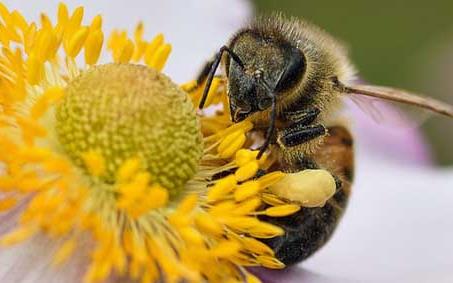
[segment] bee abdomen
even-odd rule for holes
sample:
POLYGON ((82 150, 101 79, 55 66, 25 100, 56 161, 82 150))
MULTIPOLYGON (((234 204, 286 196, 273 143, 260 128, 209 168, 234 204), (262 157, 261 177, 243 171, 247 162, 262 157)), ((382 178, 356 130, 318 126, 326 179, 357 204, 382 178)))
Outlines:
MULTIPOLYGON (((295 264, 305 259, 310 256, 322 247, 330 238, 334 232, 343 214, 348 202, 350 189, 354 171, 353 152, 353 140, 347 129, 339 127, 330 127, 328 130, 329 134, 320 148, 310 158, 309 168, 317 167, 329 170, 336 179, 337 190, 335 194, 323 207, 311 208, 303 208, 297 213, 291 216, 279 218, 268 218, 265 220, 281 227, 285 230, 285 235, 265 241, 275 252, 278 259, 287 265, 295 264)), ((291 168, 298 171, 306 169, 304 159, 296 162, 298 168, 291 168)))

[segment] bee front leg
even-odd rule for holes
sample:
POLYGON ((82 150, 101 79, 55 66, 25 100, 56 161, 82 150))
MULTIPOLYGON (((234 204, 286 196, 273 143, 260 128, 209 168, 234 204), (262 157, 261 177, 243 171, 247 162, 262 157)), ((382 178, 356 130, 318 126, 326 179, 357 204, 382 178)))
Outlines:
POLYGON ((312 107, 304 109, 293 111, 288 111, 284 113, 283 119, 288 121, 291 123, 278 133, 277 142, 281 146, 285 148, 299 145, 305 143, 321 136, 324 136, 327 132, 326 128, 322 125, 318 124, 313 125, 314 122, 319 115, 321 111, 317 108, 312 107))

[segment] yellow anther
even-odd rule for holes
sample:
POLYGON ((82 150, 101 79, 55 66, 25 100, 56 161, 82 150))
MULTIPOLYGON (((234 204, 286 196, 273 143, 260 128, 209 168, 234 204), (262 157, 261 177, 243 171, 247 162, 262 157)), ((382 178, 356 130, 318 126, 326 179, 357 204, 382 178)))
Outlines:
POLYGON ((206 213, 200 213, 196 215, 194 220, 197 227, 199 229, 203 232, 206 233, 218 236, 222 234, 223 233, 223 229, 222 225, 215 220, 210 214, 206 213))
POLYGON ((247 273, 246 278, 246 283, 261 283, 261 280, 254 275, 249 273, 247 273))
POLYGON ((26 63, 27 71, 27 80, 31 85, 35 85, 41 82, 42 79, 44 75, 44 64, 33 54, 31 54, 28 58, 26 63))
POLYGON ((90 174, 97 177, 102 175, 105 171, 105 160, 102 155, 98 152, 94 150, 91 150, 81 155, 86 167, 90 174))
POLYGON ((67 54, 69 57, 76 58, 79 53, 81 49, 84 45, 89 33, 89 29, 86 27, 82 27, 76 32, 74 34, 71 38, 68 45, 67 54))
POLYGON ((275 184, 281 180, 286 176, 286 173, 284 173, 280 171, 276 171, 269 173, 259 178, 258 180, 261 186, 261 187, 266 188, 274 184, 275 184))
POLYGON ((219 222, 220 222, 228 226, 233 229, 241 231, 248 231, 252 228, 255 227, 261 223, 258 219, 254 217, 242 216, 226 216, 222 217, 218 217, 219 222))
POLYGON ((137 43, 138 42, 142 41, 144 32, 144 25, 142 21, 140 21, 137 25, 134 32, 134 39, 137 43))
POLYGON ((61 2, 60 2, 58 6, 57 19, 58 17, 58 25, 59 25, 65 26, 69 19, 69 15, 67 5, 61 2))
POLYGON ((217 244, 217 246, 213 247, 210 251, 211 255, 217 258, 228 258, 233 256, 239 253, 241 248, 241 246, 238 242, 234 241, 222 241, 217 244))
POLYGON ((154 39, 150 42, 146 48, 145 52, 145 56, 144 58, 145 62, 149 67, 151 64, 152 58, 153 58, 157 50, 164 42, 164 35, 162 34, 158 34, 158 35, 154 37, 154 39))
POLYGON ((257 238, 262 238, 264 239, 268 238, 272 238, 283 235, 285 233, 283 229, 277 226, 265 222, 261 222, 247 229, 247 234, 248 232, 250 236, 257 238))
POLYGON ((115 62, 122 63, 128 63, 131 59, 134 52, 134 44, 129 38, 124 44, 118 51, 117 56, 115 59, 115 62))
POLYGON ((125 161, 121 166, 118 171, 117 176, 117 182, 125 182, 129 180, 140 168, 141 164, 140 160, 137 158, 133 158, 125 161))
POLYGON ((148 193, 148 197, 146 202, 148 203, 148 209, 153 209, 163 207, 166 205, 169 199, 169 195, 168 190, 167 190, 159 185, 155 185, 151 186, 149 191, 148 193))
POLYGON ((239 204, 232 212, 236 215, 245 215, 249 214, 253 212, 261 205, 261 201, 260 198, 256 197, 245 201, 244 202, 239 204))
POLYGON ((40 17, 42 28, 48 30, 53 28, 53 26, 50 19, 49 18, 45 13, 41 13, 40 17))
POLYGON ((22 242, 28 239, 35 234, 35 229, 34 229, 30 227, 24 227, 22 226, 11 232, 3 236, 0 240, 0 245, 3 246, 11 246, 22 242))
POLYGON ((12 19, 15 26, 19 27, 24 34, 28 29, 28 24, 24 17, 23 18, 22 14, 17 11, 13 11, 11 14, 12 19))
POLYGON ((75 240, 74 239, 70 239, 68 240, 62 244, 55 254, 52 261, 54 265, 59 265, 65 262, 73 253, 77 245, 75 240))
POLYGON ((102 28, 102 24, 103 20, 101 15, 96 15, 98 16, 94 17, 92 21, 89 30, 90 28, 90 32, 93 32, 101 29, 102 28))
POLYGON ((250 162, 251 161, 256 160, 257 154, 258 156, 259 151, 254 151, 246 149, 241 149, 237 151, 235 157, 235 162, 238 167, 242 166, 250 162))
POLYGON ((237 130, 230 134, 225 137, 222 141, 218 147, 219 156, 222 158, 228 158, 234 155, 244 144, 246 140, 246 137, 244 132, 240 130, 237 130))
POLYGON ((218 88, 219 88, 221 83, 221 79, 219 78, 214 78, 213 80, 207 96, 207 99, 205 103, 205 106, 208 106, 212 104, 214 100, 217 96, 218 88))
POLYGON ((261 195, 261 199, 267 204, 274 206, 277 206, 286 204, 287 203, 283 200, 279 198, 275 195, 270 193, 263 192, 261 195))
POLYGON ((190 213, 194 210, 197 205, 198 201, 198 196, 194 194, 193 194, 186 196, 180 203, 177 208, 177 213, 182 214, 180 215, 185 215, 190 213))
POLYGON ((32 118, 35 119, 39 119, 47 110, 49 106, 57 101, 62 97, 63 97, 64 93, 63 89, 62 89, 58 87, 53 87, 48 89, 45 93, 38 98, 32 107, 30 113, 32 118))
POLYGON ((188 92, 192 90, 196 87, 197 87, 197 82, 196 80, 192 80, 190 81, 189 81, 180 85, 180 86, 184 91, 188 92))
POLYGON ((43 62, 53 58, 55 57, 57 49, 58 49, 58 43, 56 35, 54 34, 52 29, 44 29, 39 32, 36 45, 34 49, 37 54, 39 61, 43 62))
POLYGON ((300 210, 300 205, 288 204, 287 205, 283 205, 279 206, 271 207, 265 210, 264 213, 265 215, 273 217, 282 217, 290 215, 295 213, 300 210))
POLYGON ((260 183, 257 181, 249 181, 243 184, 242 184, 236 189, 234 193, 234 197, 236 201, 242 201, 259 193, 261 189, 260 183))
POLYGON ((209 202, 213 202, 217 201, 221 199, 231 192, 236 187, 237 183, 235 177, 231 175, 217 181, 215 185, 209 189, 207 196, 207 201, 209 202))
POLYGON ((165 65, 166 62, 171 52, 172 48, 173 47, 169 44, 164 44, 158 48, 151 60, 149 66, 161 71, 165 65))
POLYGON ((319 169, 320 170, 306 170, 296 173, 288 174, 281 180, 270 187, 271 192, 286 199, 300 203, 303 207, 317 207, 324 206, 327 200, 333 196, 336 190, 336 184, 334 179, 328 171, 319 169))
POLYGON ((237 180, 239 182, 247 180, 255 176, 259 168, 258 162, 257 160, 253 160, 249 162, 238 168, 239 169, 235 172, 235 176, 237 180))
MULTIPOLYGON (((12 197, 8 197, 0 199, 0 213, 8 210, 14 207, 17 203, 17 199, 16 199, 12 197)), ((2 191, 2 188, 0 184, 0 191, 2 191)))
POLYGON ((29 163, 36 163, 41 162, 51 157, 52 153, 47 149, 39 147, 24 147, 17 153, 17 157, 21 159, 23 161, 21 162, 29 163))
POLYGON ((240 239, 243 244, 243 246, 252 252, 261 255, 267 255, 272 256, 274 255, 274 251, 268 246, 262 242, 250 237, 241 237, 240 239))
POLYGON ((104 39, 104 35, 102 31, 103 30, 97 30, 90 33, 85 43, 85 61, 88 65, 92 65, 96 64, 100 56, 103 44, 104 39))
POLYGON ((71 31, 79 29, 79 28, 81 25, 84 13, 84 8, 81 6, 75 9, 70 19, 68 24, 69 26, 69 30, 71 31))
POLYGON ((205 245, 204 244, 204 241, 202 236, 198 231, 193 228, 189 227, 185 227, 183 228, 178 230, 179 233, 185 242, 190 245, 201 246, 205 245))
POLYGON ((263 266, 267 268, 274 269, 283 269, 285 266, 285 264, 273 257, 267 256, 258 256, 257 259, 258 262, 263 266))
POLYGON ((17 123, 21 129, 24 141, 28 144, 32 143, 35 137, 43 137, 47 135, 47 133, 46 129, 35 120, 31 118, 27 117, 17 117, 17 123))

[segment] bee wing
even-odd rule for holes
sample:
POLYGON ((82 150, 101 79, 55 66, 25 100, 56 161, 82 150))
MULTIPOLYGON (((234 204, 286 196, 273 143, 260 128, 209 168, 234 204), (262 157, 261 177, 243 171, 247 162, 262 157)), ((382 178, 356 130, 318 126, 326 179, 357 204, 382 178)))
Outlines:
POLYGON ((366 96, 400 103, 418 107, 424 109, 449 117, 453 118, 453 106, 448 104, 428 97, 424 97, 420 95, 414 94, 407 91, 394 88, 378 86, 366 85, 354 85, 350 86, 344 86, 344 93, 348 94, 352 94, 366 96))

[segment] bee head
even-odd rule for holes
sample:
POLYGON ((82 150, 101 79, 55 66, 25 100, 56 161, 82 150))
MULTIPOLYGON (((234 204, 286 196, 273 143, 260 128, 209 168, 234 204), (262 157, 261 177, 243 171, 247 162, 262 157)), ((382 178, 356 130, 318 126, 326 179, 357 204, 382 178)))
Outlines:
POLYGON ((246 30, 234 37, 230 44, 230 56, 227 57, 225 62, 226 72, 228 79, 228 92, 231 114, 233 122, 238 122, 243 120, 255 112, 267 110, 272 106, 272 95, 276 96, 293 88, 301 81, 306 67, 304 55, 298 48, 280 39, 262 35, 250 30, 246 30))

